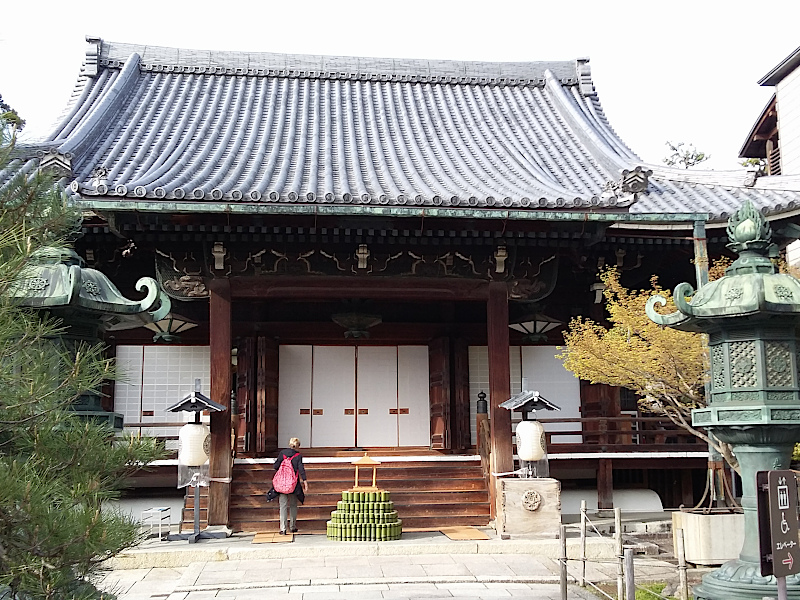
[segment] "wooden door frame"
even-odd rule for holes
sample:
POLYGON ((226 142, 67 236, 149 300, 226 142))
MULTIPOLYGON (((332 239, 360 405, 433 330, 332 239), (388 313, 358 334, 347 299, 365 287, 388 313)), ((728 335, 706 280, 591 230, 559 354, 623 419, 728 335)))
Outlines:
POLYGON ((450 396, 450 341, 448 337, 443 336, 434 339, 428 344, 429 350, 429 391, 431 431, 430 445, 431 449, 451 449, 450 396))

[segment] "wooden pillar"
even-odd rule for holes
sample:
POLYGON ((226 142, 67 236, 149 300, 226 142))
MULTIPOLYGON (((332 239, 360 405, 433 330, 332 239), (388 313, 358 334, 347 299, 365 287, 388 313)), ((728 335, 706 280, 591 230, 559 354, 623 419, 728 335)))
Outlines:
POLYGON ((599 459, 598 463, 597 482, 598 506, 598 511, 613 509, 613 476, 612 459, 599 459))
MULTIPOLYGON (((278 343, 273 339, 259 336, 258 342, 256 406, 256 440, 255 444, 256 452, 260 455, 273 452, 279 448, 278 431, 278 390, 279 348, 278 343)), ((288 444, 288 440, 281 440, 280 444, 288 444)))
POLYGON ((230 483, 232 472, 230 395, 231 391, 231 302, 229 281, 225 279, 212 280, 210 287, 210 305, 209 310, 210 336, 211 399, 226 407, 225 411, 211 413, 210 419, 211 439, 211 450, 209 470, 209 476, 217 481, 211 481, 208 493, 208 525, 227 525, 229 521, 230 483))
POLYGON ((511 397, 510 376, 508 310, 508 294, 507 285, 503 282, 493 282, 489 284, 487 310, 488 363, 489 369, 489 412, 490 416, 492 472, 510 472, 513 468, 511 412, 498 406, 511 397))
POLYGON ((709 282, 709 266, 705 225, 704 221, 699 220, 694 222, 693 235, 696 277, 697 281, 697 291, 709 282))
POLYGON ((429 342, 429 378, 430 418, 431 436, 430 441, 432 449, 449 449, 451 444, 450 417, 450 343, 448 337, 440 337, 429 342))
POLYGON ((241 340, 238 345, 237 360, 237 386, 236 401, 238 417, 236 428, 236 455, 252 454, 254 443, 254 424, 255 386, 256 380, 255 373, 256 341, 254 337, 248 337, 241 340))
POLYGON ((468 345, 465 339, 459 338, 454 341, 452 351, 453 360, 451 416, 451 445, 453 449, 464 450, 471 447, 471 432, 469 386, 469 369, 468 364, 469 358, 468 345))
POLYGON ((694 507, 693 481, 693 470, 691 469, 685 468, 680 470, 681 482, 681 504, 686 507, 694 507))

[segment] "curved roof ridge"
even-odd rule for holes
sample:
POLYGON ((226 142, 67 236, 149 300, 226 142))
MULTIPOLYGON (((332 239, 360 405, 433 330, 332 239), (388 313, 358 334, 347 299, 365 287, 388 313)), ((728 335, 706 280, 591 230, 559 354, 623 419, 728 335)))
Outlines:
POLYGON ((562 110, 561 115, 571 121, 570 125, 573 132, 585 145, 592 153, 593 158, 610 174, 615 174, 621 170, 633 168, 637 161, 635 157, 621 156, 615 146, 597 128, 592 126, 586 115, 556 82, 554 74, 548 70, 545 75, 546 85, 553 98, 559 105, 562 110))
POLYGON ((766 176, 758 178, 754 187, 761 189, 767 189, 777 191, 781 190, 788 191, 795 191, 800 189, 800 175, 779 175, 775 176, 766 176))
POLYGON ((134 52, 128 59, 119 76, 110 84, 89 114, 68 136, 58 147, 59 152, 77 154, 81 152, 87 145, 92 143, 93 139, 106 123, 107 117, 119 109, 119 105, 127 100, 126 93, 138 77, 139 56, 134 52))
MULTIPOLYGON (((716 185, 732 187, 754 187, 752 174, 745 169, 731 170, 703 170, 687 169, 647 163, 642 165, 653 172, 652 178, 669 180, 676 183, 694 183, 708 185, 716 185)), ((755 181, 758 186, 764 180, 774 178, 759 177, 755 181)))
MULTIPOLYGON (((527 84, 534 80, 543 80, 545 71, 550 69, 564 84, 581 85, 585 89, 591 88, 591 82, 586 82, 587 74, 579 73, 577 60, 551 61, 523 61, 497 62, 417 59, 290 54, 267 52, 228 51, 185 49, 124 43, 102 40, 99 59, 103 65, 121 66, 132 53, 140 54, 142 69, 169 67, 231 69, 234 74, 245 74, 258 70, 271 75, 282 73, 314 77, 326 74, 357 74, 366 76, 407 78, 420 77, 427 79, 435 77, 463 79, 462 83, 486 83, 527 84)), ((585 63, 589 59, 580 59, 585 63)))

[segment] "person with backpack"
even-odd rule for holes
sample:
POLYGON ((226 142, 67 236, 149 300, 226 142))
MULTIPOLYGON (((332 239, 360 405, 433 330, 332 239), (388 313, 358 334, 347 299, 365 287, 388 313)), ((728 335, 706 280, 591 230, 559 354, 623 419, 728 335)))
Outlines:
POLYGON ((273 488, 268 496, 274 492, 279 494, 280 534, 285 536, 288 530, 295 534, 298 530, 296 524, 298 501, 303 504, 308 488, 302 456, 299 451, 300 440, 294 437, 289 440, 289 448, 280 451, 274 463, 275 474, 273 478, 273 488))

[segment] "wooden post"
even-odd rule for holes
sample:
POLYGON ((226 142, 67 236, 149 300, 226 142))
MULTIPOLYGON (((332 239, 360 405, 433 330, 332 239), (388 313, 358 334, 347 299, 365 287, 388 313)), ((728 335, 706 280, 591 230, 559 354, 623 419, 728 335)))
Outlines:
POLYGON ((614 536, 615 536, 617 556, 617 598, 622 600, 624 592, 624 570, 623 563, 624 559, 623 550, 622 529, 621 518, 621 510, 618 508, 614 508, 615 530, 614 536))
POLYGON ((626 600, 635 600, 635 578, 634 567, 633 550, 627 547, 624 551, 625 575, 625 584, 626 600))
POLYGON ((604 510, 609 510, 613 509, 613 472, 612 459, 601 459, 598 460, 597 484, 598 502, 598 514, 604 510))
MULTIPOLYGON (((696 289, 699 290, 709 282, 709 266, 707 248, 707 243, 705 221, 698 220, 694 222, 693 234, 694 258, 696 277, 696 289)), ((709 443, 709 457, 708 468, 710 472, 712 488, 712 498, 715 499, 714 506, 725 506, 721 499, 720 491, 723 490, 716 488, 717 480, 714 475, 715 471, 715 466, 714 459, 719 456, 709 443)), ((705 398, 711 398, 710 382, 705 383, 705 398)), ((703 341, 704 347, 708 352, 707 341, 703 341)))
POLYGON ((709 282, 709 268, 707 248, 707 243, 705 227, 705 221, 699 220, 694 222, 693 238, 694 246, 694 258, 698 290, 709 282))
POLYGON ((604 418, 600 417, 598 424, 599 437, 598 442, 601 447, 601 451, 605 452, 609 443, 608 426, 608 421, 604 418))
POLYGON ((210 417, 211 447, 209 474, 212 479, 208 492, 208 525, 228 525, 229 519, 230 489, 230 479, 232 474, 230 397, 231 391, 231 303, 229 281, 225 279, 212 280, 211 285, 209 314, 210 326, 211 399, 225 407, 225 411, 212 413, 210 417))
POLYGON ((568 600, 567 589, 567 550, 566 527, 563 523, 560 527, 560 542, 561 548, 560 573, 560 584, 561 600, 568 600))
POLYGON ((581 500, 580 513, 580 554, 581 562, 579 584, 581 587, 585 587, 586 561, 586 533, 587 511, 587 507, 586 500, 581 500))
POLYGON ((682 529, 677 529, 675 537, 677 545, 676 552, 676 556, 678 563, 679 582, 678 597, 681 600, 688 600, 689 596, 687 574, 687 567, 685 559, 685 543, 682 529))
POLYGON ((498 406, 511 397, 510 384, 509 335, 508 318, 508 290, 505 282, 493 282, 488 285, 487 322, 489 382, 489 408, 491 431, 491 448, 492 472, 508 472, 513 470, 512 438, 511 415, 510 411, 498 406))

